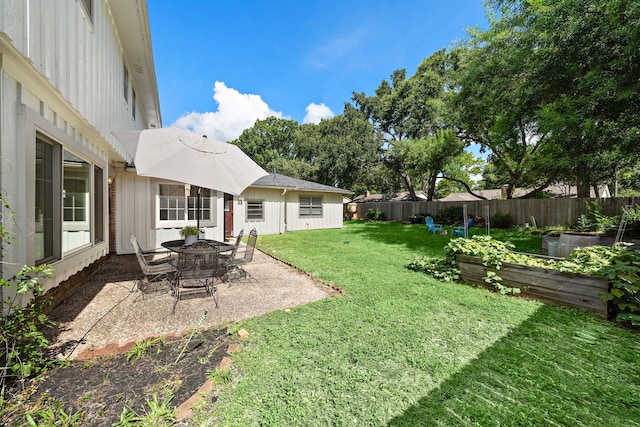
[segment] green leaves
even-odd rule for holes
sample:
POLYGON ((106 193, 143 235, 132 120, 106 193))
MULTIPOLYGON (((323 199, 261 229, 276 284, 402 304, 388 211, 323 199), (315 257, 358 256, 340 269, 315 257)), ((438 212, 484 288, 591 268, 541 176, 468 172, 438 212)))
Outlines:
POLYGON ((456 280, 459 278, 460 272, 455 263, 451 263, 448 259, 428 257, 421 256, 413 259, 407 266, 408 269, 425 273, 430 275, 435 278, 448 282, 456 280))
MULTIPOLYGON (((593 246, 576 248, 569 258, 560 260, 535 257, 513 251, 515 247, 512 243, 495 240, 488 236, 475 235, 468 239, 452 239, 445 248, 445 259, 420 257, 413 260, 407 267, 413 270, 424 272, 442 280, 450 281, 459 278, 459 271, 455 266, 455 258, 457 254, 481 258, 483 265, 499 271, 504 263, 513 263, 580 274, 602 276, 607 278, 611 286, 610 291, 602 296, 602 300, 609 301, 617 308, 617 321, 640 322, 640 270, 640 251, 629 249, 630 244, 621 242, 610 246, 593 246)), ((485 281, 495 287, 502 294, 510 293, 515 294, 520 293, 519 289, 506 287, 500 283, 502 279, 496 271, 487 270, 485 281)))
POLYGON ((0 286, 11 288, 15 287, 16 291, 14 298, 5 298, 4 305, 7 311, 4 317, 0 317, 0 365, 9 368, 0 370, 0 388, 4 387, 8 377, 19 379, 27 378, 41 371, 46 364, 42 354, 42 349, 47 346, 48 342, 41 331, 41 327, 53 324, 43 312, 44 305, 49 303, 50 299, 42 298, 44 290, 39 280, 52 276, 52 267, 46 264, 34 267, 24 266, 14 277, 8 280, 0 279, 0 286), (20 302, 21 296, 31 294, 31 299, 23 308, 20 302))

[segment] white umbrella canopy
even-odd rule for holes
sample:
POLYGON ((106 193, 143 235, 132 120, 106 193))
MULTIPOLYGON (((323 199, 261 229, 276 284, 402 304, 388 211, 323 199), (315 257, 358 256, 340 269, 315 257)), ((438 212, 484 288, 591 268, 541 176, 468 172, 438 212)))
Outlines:
POLYGON ((236 146, 196 134, 190 131, 174 127, 128 132, 113 132, 133 157, 137 175, 172 180, 227 193, 237 195, 258 179, 269 174, 236 146))

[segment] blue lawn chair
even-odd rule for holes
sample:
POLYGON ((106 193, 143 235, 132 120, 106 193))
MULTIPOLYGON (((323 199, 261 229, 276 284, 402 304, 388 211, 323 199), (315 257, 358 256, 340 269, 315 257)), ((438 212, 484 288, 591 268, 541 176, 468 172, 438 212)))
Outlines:
POLYGON ((428 230, 434 234, 435 234, 443 230, 443 225, 441 224, 435 224, 433 218, 429 216, 425 216, 425 222, 428 230))
MULTIPOLYGON (((453 228, 452 232, 452 236, 456 236, 465 237, 465 227, 463 226, 458 226, 453 228)), ((467 230, 471 228, 472 227, 474 223, 474 219, 473 218, 469 218, 467 222, 467 227, 466 225, 467 230)))

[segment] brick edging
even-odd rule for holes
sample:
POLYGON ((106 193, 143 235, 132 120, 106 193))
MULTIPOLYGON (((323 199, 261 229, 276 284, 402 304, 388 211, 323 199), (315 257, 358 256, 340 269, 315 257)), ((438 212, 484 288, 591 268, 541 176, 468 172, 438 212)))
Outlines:
MULTIPOLYGON (((192 416, 193 412, 192 408, 214 389, 214 383, 210 380, 206 380, 200 388, 194 394, 175 409, 175 417, 178 422, 192 416)), ((77 360, 84 360, 96 357, 125 352, 133 348, 138 341, 134 340, 130 340, 121 345, 114 343, 108 344, 98 349, 84 349, 78 355, 77 360)), ((233 365, 230 354, 239 350, 240 346, 239 342, 229 342, 227 349, 227 356, 224 356, 216 368, 227 370, 231 369, 233 365)), ((179 339, 192 331, 188 329, 178 334, 150 335, 144 338, 143 341, 147 341, 161 337, 170 340, 179 339)), ((241 339, 247 338, 248 332, 243 329, 238 332, 238 337, 241 339)), ((200 331, 207 330, 203 326, 200 331)))
MULTIPOLYGON (((165 339, 168 341, 176 340, 192 332, 192 328, 188 328, 179 333, 172 333, 161 335, 156 334, 148 335, 141 339, 130 339, 122 344, 116 343, 109 343, 102 347, 94 348, 90 346, 81 350, 76 357, 77 360, 84 360, 102 356, 106 356, 126 352, 134 348, 136 343, 149 341, 160 338, 165 339)), ((202 327, 198 329, 202 332, 208 328, 202 327)))

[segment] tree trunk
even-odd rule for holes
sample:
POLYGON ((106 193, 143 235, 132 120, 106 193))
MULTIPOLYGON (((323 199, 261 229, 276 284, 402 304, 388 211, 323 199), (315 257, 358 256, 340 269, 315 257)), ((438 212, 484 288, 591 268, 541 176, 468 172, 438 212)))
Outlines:
POLYGON ((437 174, 431 174, 428 179, 427 200, 429 201, 433 201, 435 194, 437 178, 437 174))
POLYGON ((410 195, 411 200, 413 201, 417 201, 417 197, 411 181, 411 179, 408 175, 404 174, 401 173, 401 176, 404 180, 410 195))
POLYGON ((585 177, 578 177, 577 180, 577 197, 580 198, 589 198, 590 194, 590 186, 589 179, 585 177))

